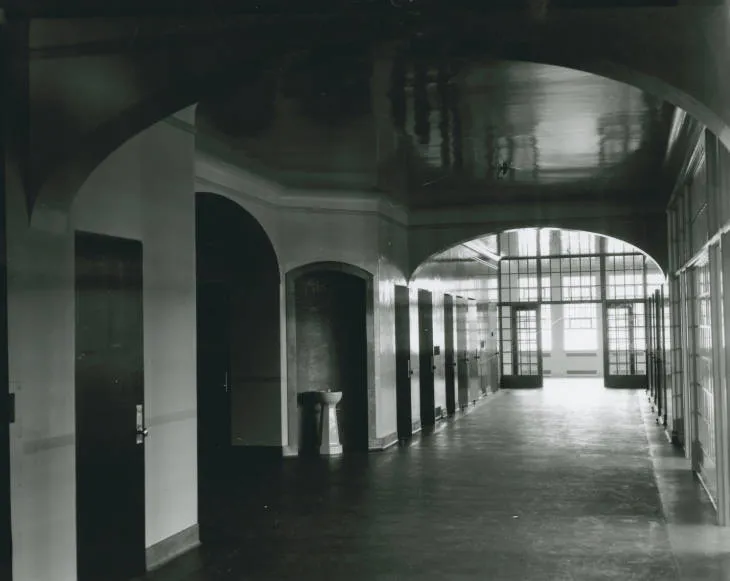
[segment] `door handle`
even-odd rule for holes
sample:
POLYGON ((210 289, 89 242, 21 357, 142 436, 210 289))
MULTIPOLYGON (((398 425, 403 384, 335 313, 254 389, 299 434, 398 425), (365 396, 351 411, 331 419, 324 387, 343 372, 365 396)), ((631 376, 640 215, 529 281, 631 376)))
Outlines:
POLYGON ((228 371, 225 372, 224 384, 224 388, 226 392, 230 392, 230 388, 228 380, 228 371))
POLYGON ((139 403, 136 407, 136 444, 140 445, 144 443, 144 439, 148 436, 149 432, 147 428, 145 428, 144 424, 144 420, 143 405, 139 403))

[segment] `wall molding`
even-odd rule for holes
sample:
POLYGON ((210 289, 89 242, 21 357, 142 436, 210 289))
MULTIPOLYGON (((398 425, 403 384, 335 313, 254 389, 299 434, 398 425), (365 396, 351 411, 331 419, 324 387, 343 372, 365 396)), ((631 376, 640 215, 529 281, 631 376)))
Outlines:
POLYGON ((253 173, 204 151, 196 151, 195 167, 196 189, 203 191, 211 186, 222 187, 231 193, 267 206, 291 211, 372 214, 404 226, 408 224, 409 214, 407 209, 388 200, 381 194, 377 192, 324 189, 301 189, 289 188, 271 179, 253 173))

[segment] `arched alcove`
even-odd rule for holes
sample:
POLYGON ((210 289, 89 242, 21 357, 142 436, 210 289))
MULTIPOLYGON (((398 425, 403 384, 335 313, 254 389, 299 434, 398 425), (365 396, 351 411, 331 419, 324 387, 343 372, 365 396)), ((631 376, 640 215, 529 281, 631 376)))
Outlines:
POLYGON ((374 432, 374 418, 375 396, 374 371, 373 278, 371 274, 355 266, 336 262, 318 262, 299 267, 286 273, 289 440, 290 448, 298 448, 299 418, 296 394, 308 391, 341 391, 343 395, 337 409, 341 440, 345 453, 368 450, 368 441, 374 432))

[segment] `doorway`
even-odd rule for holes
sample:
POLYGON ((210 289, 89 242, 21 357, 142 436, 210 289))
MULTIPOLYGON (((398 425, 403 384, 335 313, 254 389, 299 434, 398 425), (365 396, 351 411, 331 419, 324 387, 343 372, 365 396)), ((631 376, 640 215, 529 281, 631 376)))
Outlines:
POLYGON ((252 215, 235 202, 217 194, 196 193, 196 272, 198 444, 199 507, 200 535, 203 542, 210 541, 221 523, 220 514, 226 510, 219 499, 236 489, 240 491, 240 481, 247 479, 243 469, 251 470, 251 462, 278 461, 282 455, 281 418, 280 275, 276 253, 264 229, 252 215))
POLYGON ((503 379, 507 388, 541 388, 543 383, 543 373, 540 325, 540 307, 536 304, 523 304, 512 308, 511 330, 512 334, 511 342, 512 348, 512 375, 505 375, 503 379))
POLYGON ((462 297, 456 297, 455 315, 456 329, 457 384, 458 398, 458 406, 462 410, 469 406, 469 356, 467 344, 468 337, 467 330, 467 312, 468 308, 466 299, 462 297))
POLYGON ((410 336, 410 299, 408 286, 395 285, 395 329, 396 351, 396 395, 397 417, 397 434, 399 440, 408 440, 412 435, 412 408, 411 385, 412 376, 410 336))
POLYGON ((301 267, 287 273, 287 317, 289 348, 289 423, 290 445, 299 444, 299 410, 297 406, 297 394, 310 391, 327 391, 342 392, 342 397, 336 408, 340 440, 345 454, 369 450, 370 417, 369 408, 372 374, 371 351, 373 342, 372 312, 373 306, 372 275, 353 266, 337 263, 316 263, 301 267))
POLYGON ((432 292, 419 288, 418 295, 419 361, 420 397, 420 409, 421 423, 423 427, 429 427, 435 425, 435 380, 434 373, 435 369, 434 358, 433 331, 433 309, 432 292))
POLYGON ((75 380, 77 559, 79 581, 124 580, 143 573, 145 569, 145 511, 143 327, 142 270, 142 244, 137 241, 77 232, 75 241, 76 279, 75 380))
POLYGON ((641 388, 646 386, 647 378, 646 353, 645 305, 643 302, 613 301, 607 303, 604 312, 605 345, 604 366, 605 383, 606 387, 620 388, 641 388))
POLYGON ((454 348, 454 301, 453 296, 445 293, 444 298, 445 343, 444 350, 445 372, 446 406, 448 415, 453 415, 456 410, 455 375, 456 369, 456 364, 454 348))

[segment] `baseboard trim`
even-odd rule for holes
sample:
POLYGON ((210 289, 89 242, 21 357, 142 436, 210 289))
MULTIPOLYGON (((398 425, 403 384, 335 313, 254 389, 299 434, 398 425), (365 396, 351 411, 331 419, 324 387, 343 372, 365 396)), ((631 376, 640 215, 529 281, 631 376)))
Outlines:
POLYGON ((157 569, 185 553, 199 546, 200 546, 199 531, 199 526, 197 523, 149 547, 145 551, 146 565, 147 571, 152 571, 157 569))
POLYGON ((282 449, 282 456, 283 458, 287 458, 298 457, 299 453, 299 451, 297 447, 291 446, 283 446, 282 449))
POLYGON ((397 444, 398 440, 397 432, 394 432, 383 437, 373 439, 370 443, 369 446, 370 451, 382 451, 387 449, 396 444, 397 444))

